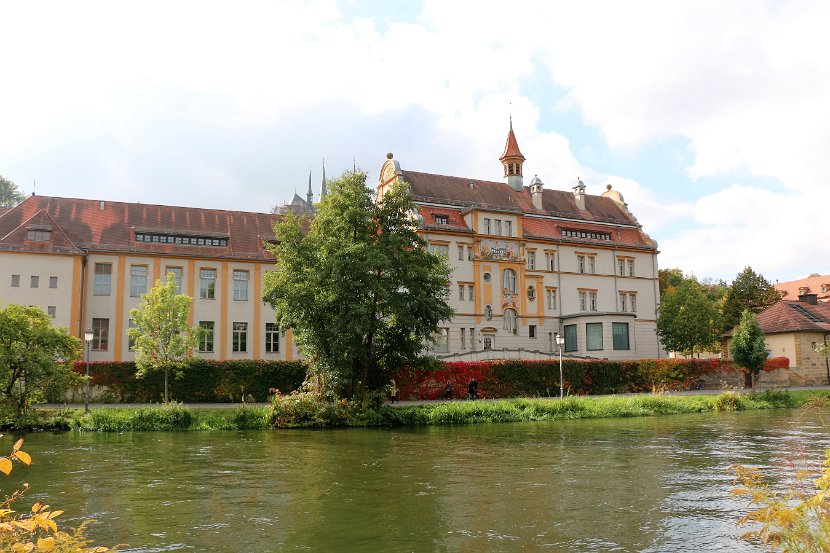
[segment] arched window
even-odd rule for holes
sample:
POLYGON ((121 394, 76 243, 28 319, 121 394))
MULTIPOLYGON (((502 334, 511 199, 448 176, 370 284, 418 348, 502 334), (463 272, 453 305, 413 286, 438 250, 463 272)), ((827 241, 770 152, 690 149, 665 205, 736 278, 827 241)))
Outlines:
POLYGON ((492 319, 492 308, 489 304, 484 307, 484 319, 488 321, 492 319))
POLYGON ((512 309, 507 309, 504 311, 503 324, 503 329, 515 334, 517 333, 517 312, 512 309))
POLYGON ((510 269, 505 269, 503 272, 503 277, 502 288, 503 288, 513 293, 517 293, 516 282, 516 274, 514 270, 510 269))

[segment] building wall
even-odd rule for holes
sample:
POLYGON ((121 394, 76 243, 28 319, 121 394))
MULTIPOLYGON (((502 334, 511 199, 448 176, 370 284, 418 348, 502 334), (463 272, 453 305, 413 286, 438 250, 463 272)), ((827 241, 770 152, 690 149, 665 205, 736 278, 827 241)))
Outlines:
POLYGON ((0 260, 0 305, 16 304, 39 307, 46 312, 54 312, 53 324, 71 329, 77 336, 78 320, 77 308, 80 304, 76 301, 80 291, 80 279, 81 258, 77 256, 5 252, 0 260), (56 287, 49 287, 52 278, 57 278, 56 287), (38 287, 32 287, 32 277, 36 277, 38 287), (17 286, 12 286, 15 275, 17 286))

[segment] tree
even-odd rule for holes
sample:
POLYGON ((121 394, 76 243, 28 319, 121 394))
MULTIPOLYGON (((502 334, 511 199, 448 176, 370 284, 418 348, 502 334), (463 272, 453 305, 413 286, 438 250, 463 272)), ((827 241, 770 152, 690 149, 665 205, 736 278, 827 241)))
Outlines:
POLYGON ((723 330, 728 331, 738 324, 745 309, 749 309, 756 314, 780 300, 780 295, 768 281, 761 275, 754 272, 751 267, 746 267, 735 279, 730 286, 724 299, 723 312, 723 330))
POLYGON ((168 274, 166 281, 157 280, 152 289, 142 296, 142 302, 139 307, 130 310, 130 316, 135 326, 127 330, 129 338, 134 342, 133 348, 136 354, 137 377, 144 377, 149 371, 164 370, 164 403, 169 401, 168 381, 170 369, 183 370, 190 360, 190 353, 197 345, 199 337, 199 329, 188 326, 188 315, 193 301, 191 297, 176 293, 176 280, 172 274, 168 274))
POLYGON ((656 324, 657 332, 663 345, 670 351, 676 351, 688 355, 705 350, 710 351, 719 350, 720 324, 719 305, 708 295, 705 287, 692 277, 684 278, 676 287, 670 286, 666 294, 662 296, 656 324))
POLYGON ((365 186, 366 175, 361 172, 347 172, 329 183, 327 196, 320 202, 313 221, 288 214, 274 226, 278 244, 269 248, 276 256, 275 270, 266 274, 263 298, 275 308, 278 326, 293 329, 297 345, 310 361, 310 378, 322 393, 330 392, 349 397, 385 387, 391 372, 422 358, 425 343, 437 332, 439 322, 450 319, 453 312, 446 302, 450 271, 445 257, 428 251, 426 242, 418 235, 413 204, 406 185, 399 183, 383 196, 383 202, 375 202, 373 192, 365 186))
POLYGON ((659 292, 662 302, 662 297, 668 292, 674 288, 677 288, 686 278, 682 270, 678 268, 674 268, 670 269, 659 269, 658 274, 659 292))
POLYGON ((15 184, 10 180, 0 175, 0 207, 6 207, 8 208, 13 207, 25 199, 25 195, 21 193, 15 184))
POLYGON ((49 316, 39 308, 12 304, 0 310, 0 390, 4 406, 11 409, 18 418, 28 410, 32 402, 43 400, 49 391, 62 391, 78 378, 71 363, 81 357, 81 343, 79 339, 70 335, 66 329, 53 327, 49 316))
POLYGON ((770 352, 766 347, 764 336, 758 323, 756 315, 747 308, 741 315, 740 324, 733 333, 731 348, 731 357, 737 366, 748 370, 752 376, 753 384, 770 352))

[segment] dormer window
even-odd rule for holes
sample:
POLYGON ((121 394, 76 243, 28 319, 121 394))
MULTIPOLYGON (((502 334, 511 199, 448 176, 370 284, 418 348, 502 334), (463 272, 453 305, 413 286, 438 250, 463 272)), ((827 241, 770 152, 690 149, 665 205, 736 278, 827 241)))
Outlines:
POLYGON ((41 242, 47 242, 51 241, 51 226, 47 225, 29 225, 27 228, 27 233, 26 238, 28 241, 41 242))
POLYGON ((435 224, 438 225, 448 225, 449 223, 449 217, 446 215, 436 215, 434 216, 435 224))

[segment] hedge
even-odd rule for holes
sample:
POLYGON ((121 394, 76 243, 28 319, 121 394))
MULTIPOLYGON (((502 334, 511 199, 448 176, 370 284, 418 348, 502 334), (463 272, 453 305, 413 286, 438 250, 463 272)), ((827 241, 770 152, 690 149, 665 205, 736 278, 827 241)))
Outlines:
MULTIPOLYGON (((480 394, 490 398, 527 397, 546 397, 559 395, 559 360, 491 360, 476 362, 445 362, 436 370, 401 370, 394 375, 401 399, 437 399, 444 395, 447 381, 453 382, 454 398, 466 397, 468 383, 473 377, 478 381, 480 394)), ((573 395, 649 392, 656 388, 670 389, 687 389, 698 379, 714 374, 740 371, 729 359, 650 359, 627 361, 615 361, 563 359, 563 373, 566 393, 573 395)), ((773 370, 790 366, 787 357, 767 359, 765 370, 773 370)))
MULTIPOLYGON (((306 376, 306 364, 302 361, 280 361, 246 360, 215 361, 195 358, 187 369, 181 371, 180 376, 171 376, 169 384, 171 397, 176 401, 192 403, 207 402, 240 402, 243 396, 259 402, 267 401, 273 387, 284 393, 289 393, 299 388, 306 376)), ((103 386, 108 389, 103 401, 144 403, 162 401, 164 385, 164 371, 149 372, 144 378, 136 378, 135 362, 91 362, 89 366, 91 386, 103 386)), ((84 362, 75 362, 75 371, 85 375, 86 367, 84 362)))

